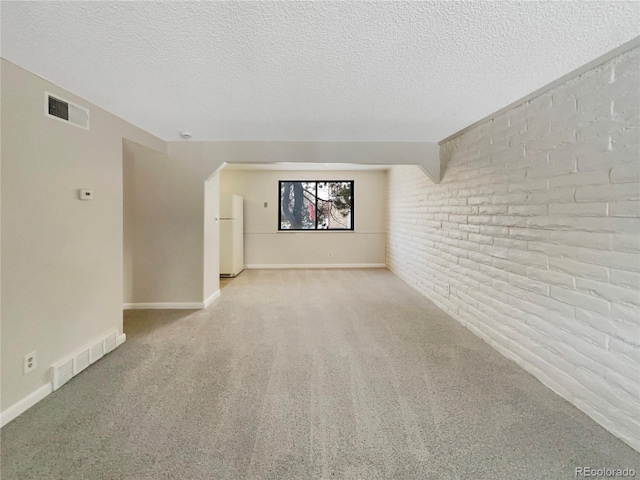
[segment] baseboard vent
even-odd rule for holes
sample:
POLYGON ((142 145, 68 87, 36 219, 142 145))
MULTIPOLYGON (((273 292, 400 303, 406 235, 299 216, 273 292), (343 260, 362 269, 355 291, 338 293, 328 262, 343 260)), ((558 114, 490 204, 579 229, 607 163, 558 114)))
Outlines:
POLYGON ((90 351, 90 362, 93 363, 103 357, 104 353, 104 343, 101 339, 100 341, 92 345, 90 351))
POLYGON ((52 373, 52 380, 9 407, 0 413, 0 427, 3 427, 24 412, 69 381, 73 377, 104 356, 106 351, 108 353, 126 341, 126 334, 117 335, 117 331, 114 330, 57 362, 51 367, 52 373))
POLYGON ((104 339, 104 350, 105 354, 109 353, 115 349, 116 348, 116 344, 117 332, 114 331, 106 337, 104 339))
POLYGON ((52 365, 52 383, 54 392, 76 375, 101 358, 112 351, 125 340, 118 342, 118 338, 117 331, 112 331, 98 340, 66 357, 52 365))
POLYGON ((90 365, 90 350, 86 349, 74 357, 73 362, 73 374, 76 375, 85 369, 90 365))
POLYGON ((73 367, 73 359, 69 359, 59 363, 53 367, 53 389, 56 390, 57 389, 66 383, 74 376, 73 367))

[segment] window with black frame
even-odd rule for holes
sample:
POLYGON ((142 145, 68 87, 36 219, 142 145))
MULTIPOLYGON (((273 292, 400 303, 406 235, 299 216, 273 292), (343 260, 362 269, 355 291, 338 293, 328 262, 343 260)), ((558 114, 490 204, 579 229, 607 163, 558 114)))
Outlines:
POLYGON ((354 230, 354 204, 353 199, 354 181, 335 180, 323 181, 317 180, 301 181, 279 181, 279 230, 354 230))

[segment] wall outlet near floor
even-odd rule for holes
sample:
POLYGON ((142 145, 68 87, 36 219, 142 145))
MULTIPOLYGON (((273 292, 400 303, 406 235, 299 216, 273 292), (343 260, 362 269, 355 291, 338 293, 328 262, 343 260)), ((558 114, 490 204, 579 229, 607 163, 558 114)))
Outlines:
POLYGON ((24 374, 28 373, 34 370, 37 366, 37 360, 36 351, 34 351, 24 356, 23 370, 24 374))
POLYGON ((333 256, 333 252, 329 251, 328 254, 329 257, 332 257, 333 256))

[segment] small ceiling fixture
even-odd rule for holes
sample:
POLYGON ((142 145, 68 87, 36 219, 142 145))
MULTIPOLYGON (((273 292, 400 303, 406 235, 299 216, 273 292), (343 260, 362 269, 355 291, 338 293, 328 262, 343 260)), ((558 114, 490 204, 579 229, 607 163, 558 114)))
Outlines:
POLYGON ((181 131, 179 134, 181 138, 188 139, 192 137, 192 134, 189 132, 185 131, 181 131))

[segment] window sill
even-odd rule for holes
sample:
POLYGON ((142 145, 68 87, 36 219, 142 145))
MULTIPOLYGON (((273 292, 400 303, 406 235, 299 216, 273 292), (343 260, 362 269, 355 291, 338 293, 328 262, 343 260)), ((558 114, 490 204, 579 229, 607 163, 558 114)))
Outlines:
POLYGON ((356 233, 356 230, 352 229, 338 229, 324 230, 320 229, 316 230, 308 229, 298 230, 288 229, 286 230, 277 230, 276 234, 277 233, 334 233, 356 233))

